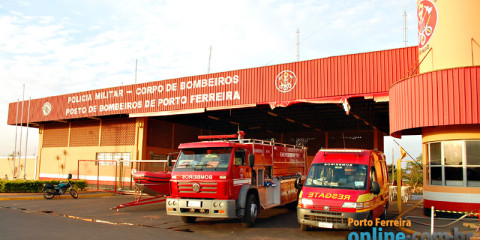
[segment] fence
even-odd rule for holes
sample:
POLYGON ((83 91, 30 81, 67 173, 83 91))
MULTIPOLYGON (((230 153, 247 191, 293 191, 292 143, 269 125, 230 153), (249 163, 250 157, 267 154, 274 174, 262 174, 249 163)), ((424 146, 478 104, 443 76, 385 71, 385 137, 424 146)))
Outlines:
MULTIPOLYGON (((121 192, 135 189, 132 173, 136 171, 149 171, 153 172, 166 171, 170 170, 169 162, 166 158, 165 160, 78 160, 77 173, 76 180, 87 180, 88 188, 92 189, 116 192, 121 192)), ((172 161, 174 164, 175 160, 172 161)))

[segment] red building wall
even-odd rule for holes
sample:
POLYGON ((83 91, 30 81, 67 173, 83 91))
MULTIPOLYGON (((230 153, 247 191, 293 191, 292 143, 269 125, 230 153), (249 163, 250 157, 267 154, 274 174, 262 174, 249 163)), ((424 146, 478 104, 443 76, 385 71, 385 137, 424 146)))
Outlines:
MULTIPOLYGON (((412 71, 418 58, 418 51, 416 47, 396 49, 340 56, 248 69, 151 82, 76 93, 31 100, 30 122, 39 122, 118 114, 144 114, 171 111, 214 108, 228 108, 239 105, 267 104, 271 102, 304 100, 343 96, 387 96, 390 85, 408 75, 412 71), (283 76, 285 70, 291 71, 296 77, 296 82, 289 91, 280 92, 276 87, 277 77, 283 76), (210 86, 182 90, 182 86, 198 81, 207 83, 224 78, 230 80, 228 84, 214 84, 210 86), (170 100, 170 104, 164 105, 158 101, 170 100), (156 90, 152 93, 147 93, 147 90, 156 90), (230 98, 224 97, 228 94, 232 94, 230 98), (208 99, 202 98, 205 93, 208 99), (152 108, 152 101, 156 102, 152 108)), ((9 104, 8 124, 15 124, 17 102, 9 104)), ((28 110, 24 108, 24 116, 28 110)))

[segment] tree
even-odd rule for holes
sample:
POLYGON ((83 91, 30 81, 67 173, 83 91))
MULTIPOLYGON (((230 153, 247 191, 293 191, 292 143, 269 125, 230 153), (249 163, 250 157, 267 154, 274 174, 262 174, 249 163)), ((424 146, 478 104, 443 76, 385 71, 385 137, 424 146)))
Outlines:
POLYGON ((407 184, 411 186, 413 188, 412 190, 413 192, 417 192, 417 188, 419 187, 423 187, 423 170, 420 164, 417 163, 422 163, 423 159, 422 153, 416 160, 415 162, 407 162, 407 167, 406 165, 405 173, 403 176, 404 179, 407 179, 407 184))
POLYGON ((397 169, 395 165, 391 164, 389 165, 387 165, 388 173, 388 178, 390 183, 393 183, 396 178, 397 171, 396 171, 397 169), (392 167, 393 169, 393 174, 392 171, 392 167))

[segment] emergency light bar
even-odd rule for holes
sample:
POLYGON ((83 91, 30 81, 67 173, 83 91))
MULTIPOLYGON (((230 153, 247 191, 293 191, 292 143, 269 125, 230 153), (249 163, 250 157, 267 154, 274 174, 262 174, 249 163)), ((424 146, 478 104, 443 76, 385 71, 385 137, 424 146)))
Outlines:
POLYGON ((238 138, 239 139, 243 139, 243 138, 245 134, 243 131, 239 131, 237 134, 223 135, 202 135, 198 136, 198 139, 201 140, 221 139, 234 139, 238 138))
POLYGON ((233 139, 238 137, 238 135, 236 134, 233 134, 229 135, 204 135, 198 136, 198 139, 201 140, 219 139, 233 139))
POLYGON ((364 151, 365 150, 353 149, 322 149, 319 151, 326 152, 338 152, 355 153, 360 153, 364 151))

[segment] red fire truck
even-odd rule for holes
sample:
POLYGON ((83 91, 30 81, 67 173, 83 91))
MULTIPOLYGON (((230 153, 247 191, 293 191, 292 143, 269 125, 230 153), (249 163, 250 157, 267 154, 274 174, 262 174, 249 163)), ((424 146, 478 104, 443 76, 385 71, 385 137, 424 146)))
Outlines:
POLYGON ((170 183, 171 194, 166 201, 167 214, 181 216, 184 223, 194 223, 197 217, 220 218, 241 218, 243 226, 249 227, 254 224, 259 211, 282 205, 296 206, 301 179, 306 174, 306 148, 304 147, 253 139, 243 139, 244 134, 241 130, 237 135, 200 136, 199 139, 205 141, 182 144, 178 147, 181 151, 171 175, 172 175, 170 183))

